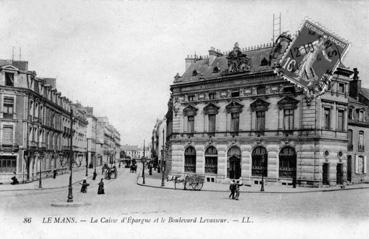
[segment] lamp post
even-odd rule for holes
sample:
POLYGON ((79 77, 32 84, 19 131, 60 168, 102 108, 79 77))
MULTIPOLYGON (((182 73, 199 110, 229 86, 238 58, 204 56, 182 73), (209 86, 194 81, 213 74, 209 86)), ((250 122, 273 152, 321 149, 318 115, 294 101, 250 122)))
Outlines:
POLYGON ((72 172, 73 148, 73 111, 71 108, 70 117, 70 142, 69 159, 69 167, 70 173, 68 191, 68 197, 67 202, 73 202, 73 196, 72 179, 72 172))
POLYGON ((142 165, 142 176, 143 180, 142 183, 145 184, 145 139, 144 141, 143 152, 142 163, 143 167, 142 165))
POLYGON ((42 168, 41 156, 42 155, 38 154, 39 158, 38 156, 39 160, 39 175, 40 173, 39 180, 39 188, 42 188, 42 171, 41 166, 42 168))
POLYGON ((88 148, 88 137, 87 139, 87 143, 86 158, 86 171, 85 175, 87 178, 88 174, 88 151, 89 153, 88 148))
POLYGON ((164 127, 163 130, 163 138, 162 142, 163 140, 163 144, 162 148, 163 146, 161 161, 161 165, 160 165, 162 172, 161 170, 162 175, 161 186, 163 187, 165 186, 164 179, 164 164, 165 154, 164 139, 164 127))

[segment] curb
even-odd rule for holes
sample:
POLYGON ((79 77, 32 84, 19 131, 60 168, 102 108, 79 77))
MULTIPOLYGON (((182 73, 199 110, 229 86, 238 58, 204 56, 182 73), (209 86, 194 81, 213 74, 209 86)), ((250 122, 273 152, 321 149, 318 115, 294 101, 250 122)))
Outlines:
MULTIPOLYGON (((269 191, 262 191, 264 192, 258 191, 241 191, 241 193, 249 193, 274 194, 289 194, 308 193, 328 192, 341 191, 343 191, 348 190, 346 191, 352 190, 369 189, 369 187, 368 187, 347 188, 347 187, 343 189, 339 188, 329 189, 322 189, 307 191, 286 192, 269 191)), ((213 190, 209 189, 201 190, 197 191, 193 190, 173 189, 175 188, 164 187, 144 184, 138 182, 140 175, 138 175, 136 183, 138 186, 154 188, 170 190, 179 190, 186 191, 201 192, 199 191, 208 192, 221 192, 225 193, 230 191, 228 190, 213 190)))
MULTIPOLYGON (((60 189, 68 187, 70 185, 66 185, 62 186, 53 187, 37 188, 31 188, 15 189, 7 189, 1 190, 0 188, 0 194, 1 192, 18 191, 36 191, 51 190, 60 189)), ((79 180, 78 180, 74 182, 72 182, 72 185, 74 185, 83 181, 83 179, 79 180)), ((88 176, 87 178, 92 178, 92 176, 88 176)))

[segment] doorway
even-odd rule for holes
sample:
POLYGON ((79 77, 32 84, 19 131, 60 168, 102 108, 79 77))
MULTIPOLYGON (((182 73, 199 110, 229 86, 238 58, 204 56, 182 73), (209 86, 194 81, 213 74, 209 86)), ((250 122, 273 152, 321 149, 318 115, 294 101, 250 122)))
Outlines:
POLYGON ((329 163, 323 163, 323 185, 329 185, 329 163))

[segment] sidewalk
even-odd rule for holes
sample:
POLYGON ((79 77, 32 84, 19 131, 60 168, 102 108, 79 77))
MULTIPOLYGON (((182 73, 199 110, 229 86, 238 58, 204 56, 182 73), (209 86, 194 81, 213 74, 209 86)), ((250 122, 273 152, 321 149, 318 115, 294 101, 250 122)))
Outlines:
MULTIPOLYGON (((279 185, 274 185, 266 183, 264 186, 264 192, 260 191, 262 185, 241 186, 240 188, 242 193, 300 193, 323 192, 339 191, 348 190, 365 189, 369 189, 369 184, 360 184, 346 185, 345 188, 341 188, 341 186, 336 186, 320 188, 302 187, 297 186, 295 189, 291 186, 279 185)), ((142 186, 158 188, 163 189, 169 189, 174 190, 174 182, 165 180, 165 186, 161 188, 161 175, 153 171, 153 175, 151 177, 146 171, 145 176, 145 184, 142 184, 142 177, 141 170, 137 170, 138 174, 137 185, 142 186)), ((229 184, 225 183, 220 183, 204 182, 203 186, 201 191, 214 192, 229 192, 229 184)), ((175 190, 183 190, 183 183, 179 183, 176 185, 177 189, 175 190)), ((187 190, 192 192, 192 188, 187 184, 187 190)))
MULTIPOLYGON (((42 179, 42 188, 39 188, 39 180, 34 181, 29 183, 13 185, 9 184, 4 184, 0 185, 0 192, 7 191, 18 191, 35 190, 56 189, 61 188, 68 187, 70 174, 68 170, 68 173, 62 174, 63 175, 59 175, 54 179, 53 177, 43 178, 42 179)), ((86 168, 74 168, 73 170, 72 179, 72 183, 75 184, 80 182, 85 178, 86 168)), ((92 178, 92 176, 94 169, 89 168, 88 171, 88 177, 86 178, 92 178)), ((97 172, 97 175, 100 176, 101 174, 101 166, 100 166, 96 168, 97 172)))

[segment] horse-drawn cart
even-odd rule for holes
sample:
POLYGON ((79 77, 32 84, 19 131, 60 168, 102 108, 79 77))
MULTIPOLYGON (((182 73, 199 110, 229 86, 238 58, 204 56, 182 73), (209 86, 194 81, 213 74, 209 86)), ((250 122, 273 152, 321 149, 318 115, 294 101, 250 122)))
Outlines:
POLYGON ((184 185, 184 190, 188 190, 187 185, 193 189, 191 190, 196 190, 198 191, 202 189, 205 180, 205 176, 203 175, 193 174, 189 174, 187 175, 174 175, 170 176, 168 175, 167 181, 173 181, 174 183, 174 187, 176 190, 176 184, 179 183, 183 183, 184 185))

